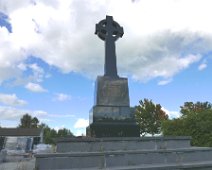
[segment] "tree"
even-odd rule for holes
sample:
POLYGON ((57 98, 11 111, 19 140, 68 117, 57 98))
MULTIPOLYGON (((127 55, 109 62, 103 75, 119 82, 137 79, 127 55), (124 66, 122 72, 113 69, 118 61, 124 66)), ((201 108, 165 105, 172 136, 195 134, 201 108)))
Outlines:
POLYGON ((25 114, 20 120, 19 128, 39 128, 43 129, 44 133, 44 143, 49 144, 55 144, 55 138, 60 137, 74 136, 72 132, 68 129, 64 128, 63 129, 59 129, 58 132, 54 129, 51 129, 48 125, 43 123, 39 124, 39 122, 38 118, 34 117, 32 117, 28 114, 25 114))
POLYGON ((44 132, 44 143, 49 144, 55 144, 55 139, 59 137, 65 137, 69 136, 73 137, 74 136, 72 132, 68 129, 64 128, 63 129, 59 129, 58 132, 54 129, 52 129, 47 125, 43 123, 42 124, 38 126, 41 128, 43 128, 44 132))
POLYGON ((74 136, 70 130, 65 128, 61 129, 59 129, 57 135, 59 137, 63 137, 72 136, 73 137, 74 136))
POLYGON ((43 130, 43 136, 44 140, 43 138, 45 144, 55 144, 55 140, 53 140, 57 137, 57 133, 56 130, 50 128, 47 124, 43 123, 42 122, 39 126, 39 128, 42 128, 43 130))
POLYGON ((39 124, 39 121, 37 117, 35 117, 31 119, 31 127, 34 128, 38 128, 39 124))
POLYGON ((165 136, 191 136, 192 138, 191 144, 195 146, 212 146, 212 105, 208 102, 199 102, 195 103, 191 102, 185 102, 183 106, 181 106, 181 110, 182 116, 179 118, 171 120, 168 120, 162 123, 162 131, 165 136))
POLYGON ((31 116, 27 113, 24 115, 23 116, 20 120, 20 123, 18 127, 21 128, 38 128, 39 126, 39 121, 37 117, 33 117, 31 116))
POLYGON ((161 132, 161 122, 168 119, 168 115, 163 111, 161 105, 159 104, 155 104, 151 101, 153 100, 144 99, 144 101, 140 100, 139 103, 139 105, 135 107, 135 116, 136 120, 140 127, 140 133, 143 137, 144 136, 147 134, 153 134, 151 135, 157 134, 161 132))
POLYGON ((28 114, 27 114, 23 115, 24 116, 20 119, 20 123, 19 127, 22 128, 31 128, 32 121, 32 117, 28 114))
POLYGON ((212 104, 208 102, 199 102, 195 103, 191 102, 185 102, 183 106, 180 106, 181 110, 179 111, 181 112, 183 116, 185 116, 191 113, 191 114, 193 113, 197 113, 205 110, 209 110, 212 109, 212 104))

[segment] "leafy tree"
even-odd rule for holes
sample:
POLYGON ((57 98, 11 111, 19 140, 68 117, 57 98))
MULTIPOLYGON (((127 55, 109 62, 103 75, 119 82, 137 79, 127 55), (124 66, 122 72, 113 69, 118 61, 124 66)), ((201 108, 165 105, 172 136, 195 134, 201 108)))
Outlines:
POLYGON ((185 134, 188 134, 187 129, 185 127, 185 121, 182 119, 174 119, 172 120, 165 120, 162 124, 162 131, 163 135, 168 136, 185 136, 185 134))
POLYGON ((191 144, 195 146, 212 146, 212 105, 208 102, 199 102, 195 103, 191 102, 185 102, 183 107, 182 105, 181 107, 181 111, 182 115, 179 119, 168 120, 162 123, 162 131, 165 136, 191 136, 192 138, 191 144))
POLYGON ((70 130, 65 128, 61 129, 59 129, 57 135, 59 137, 63 137, 72 136, 73 137, 74 136, 70 130))
POLYGON ((31 127, 34 128, 38 128, 39 124, 39 121, 37 117, 35 117, 31 119, 31 127))
POLYGON ((55 144, 54 138, 58 137, 57 136, 57 134, 56 130, 50 128, 47 124, 43 123, 42 122, 39 126, 39 128, 42 128, 43 130, 44 143, 49 144, 55 144))
POLYGON ((211 103, 207 102, 199 102, 195 103, 191 102, 185 102, 183 106, 179 107, 181 108, 180 112, 181 112, 183 116, 185 116, 191 113, 192 115, 192 113, 196 113, 200 112, 204 110, 208 110, 212 109, 212 107, 211 103))
POLYGON ((50 129, 46 129, 46 134, 44 130, 45 139, 45 143, 51 144, 55 144, 55 139, 57 136, 57 131, 54 129, 48 128, 50 129))
POLYGON ((19 127, 22 128, 38 128, 39 126, 39 121, 37 117, 33 117, 26 113, 24 116, 23 114, 23 116, 20 120, 20 122, 19 127))
POLYGON ((38 128, 44 129, 48 127, 48 125, 44 123, 42 123, 38 125, 38 128))
POLYGON ((25 114, 25 116, 24 114, 22 118, 21 118, 19 127, 22 128, 31 128, 32 126, 31 127, 32 123, 32 118, 29 114, 25 114))
POLYGON ((49 144, 55 144, 55 139, 59 137, 63 137, 72 136, 72 137, 74 136, 71 131, 65 128, 61 129, 58 130, 58 132, 54 129, 52 129, 47 125, 43 123, 38 127, 43 128, 44 132, 44 143, 49 144))
POLYGON ((43 131, 44 139, 44 143, 49 144, 55 144, 55 140, 54 139, 58 137, 74 136, 70 130, 65 128, 61 129, 58 130, 58 133, 55 129, 51 129, 48 125, 43 123, 39 124, 39 122, 38 118, 34 117, 32 117, 28 114, 26 114, 20 119, 20 123, 19 127, 22 128, 42 128, 44 132, 43 131))
POLYGON ((136 120, 140 127, 140 133, 143 137, 144 136, 147 134, 153 134, 151 135, 157 134, 161 132, 161 122, 168 119, 168 115, 163 111, 161 105, 159 104, 155 104, 151 101, 153 100, 144 99, 144 101, 140 100, 139 103, 139 105, 135 107, 135 116, 136 120))
POLYGON ((55 144, 54 138, 56 138, 57 134, 57 132, 53 129, 50 128, 47 124, 43 123, 40 125, 39 124, 39 128, 42 128, 43 130, 43 140, 45 141, 42 141, 46 144, 55 144))

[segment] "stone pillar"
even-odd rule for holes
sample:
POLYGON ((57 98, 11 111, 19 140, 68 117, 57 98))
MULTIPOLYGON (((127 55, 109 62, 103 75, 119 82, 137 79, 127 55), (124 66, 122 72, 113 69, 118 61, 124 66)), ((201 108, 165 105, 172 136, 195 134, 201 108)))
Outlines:
POLYGON ((114 21, 112 16, 106 16, 106 19, 99 22, 96 26, 96 33, 101 40, 105 41, 105 70, 104 76, 97 77, 95 92, 95 103, 90 112, 89 119, 89 126, 86 130, 86 135, 94 137, 140 137, 139 128, 134 119, 134 115, 131 111, 130 106, 128 84, 127 78, 122 78, 118 76, 117 71, 116 61, 115 46, 115 42, 118 38, 122 37, 124 33, 122 27, 118 23, 114 21))

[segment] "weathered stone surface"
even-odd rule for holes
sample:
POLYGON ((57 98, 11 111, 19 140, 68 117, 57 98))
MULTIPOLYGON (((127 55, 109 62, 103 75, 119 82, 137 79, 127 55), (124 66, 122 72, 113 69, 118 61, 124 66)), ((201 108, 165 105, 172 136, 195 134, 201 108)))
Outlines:
POLYGON ((190 147, 190 143, 191 137, 141 137, 130 137, 115 138, 117 137, 109 138, 90 138, 85 137, 81 138, 61 138, 57 140, 57 152, 91 152, 110 151, 131 150, 154 150, 171 149, 184 148, 188 148, 190 147))
MULTIPOLYGON (((160 165, 166 166, 167 165, 174 164, 177 168, 181 169, 180 167, 183 165, 189 164, 191 169, 192 169, 192 164, 200 163, 206 161, 211 161, 212 153, 212 149, 206 148, 185 148, 181 149, 174 149, 146 151, 118 151, 102 152, 66 153, 42 154, 36 155, 36 165, 39 170, 45 170, 49 169, 53 170, 58 169, 89 169, 87 168, 94 169, 127 169, 132 166, 144 166, 151 165, 151 166, 155 165, 155 170, 160 165)), ((197 168, 203 169, 209 167, 203 164, 197 168)), ((209 166, 212 167, 212 164, 209 166)), ((193 168, 195 168, 194 164, 193 168)))
POLYGON ((95 92, 95 102, 94 102, 96 106, 128 106, 129 108, 129 96, 128 83, 127 78, 115 78, 104 76, 98 76, 97 78, 95 92))
POLYGON ((90 120, 89 121, 90 123, 97 122, 130 122, 134 122, 134 114, 132 113, 131 112, 129 107, 125 107, 111 106, 95 106, 91 109, 89 117, 90 120))
POLYGON ((89 126, 86 130, 86 135, 94 137, 139 137, 140 135, 138 126, 135 121, 134 115, 131 111, 129 105, 129 98, 128 83, 126 78, 117 78, 105 76, 98 76, 96 83, 95 96, 95 104, 92 108, 89 114, 89 126))
POLYGON ((54 170, 83 169, 93 169, 91 170, 99 169, 122 170, 132 170, 136 169, 147 170, 180 170, 184 169, 197 170, 207 170, 212 169, 212 148, 194 147, 190 147, 190 143, 191 137, 153 137, 137 138, 133 137, 129 138, 88 138, 62 138, 57 141, 57 153, 51 154, 39 154, 35 155, 36 159, 36 167, 40 170, 54 170))
POLYGON ((89 125, 90 126, 86 128, 86 133, 88 136, 97 137, 133 137, 140 136, 139 129, 138 125, 135 123, 129 123, 125 122, 115 123, 105 122, 107 123, 101 122, 97 123, 93 123, 89 125))

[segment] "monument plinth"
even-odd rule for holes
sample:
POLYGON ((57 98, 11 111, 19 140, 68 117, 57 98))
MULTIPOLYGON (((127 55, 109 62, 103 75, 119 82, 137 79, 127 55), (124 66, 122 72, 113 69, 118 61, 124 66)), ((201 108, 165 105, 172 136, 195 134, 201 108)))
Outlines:
POLYGON ((96 82, 95 88, 94 105, 90 111, 89 120, 89 127, 87 127, 86 135, 94 137, 139 137, 139 128, 135 121, 134 115, 130 109, 130 104, 129 95, 128 82, 127 78, 123 78, 118 76, 116 63, 115 42, 118 38, 123 36, 124 32, 122 27, 118 23, 113 20, 112 16, 106 16, 106 20, 103 20, 96 24, 96 30, 95 34, 99 35, 99 38, 105 41, 105 55, 104 76, 98 76, 96 82))

